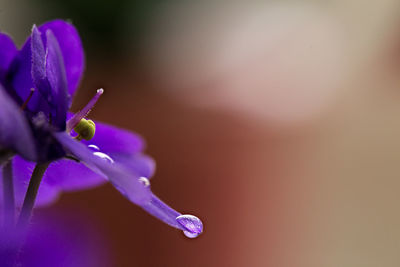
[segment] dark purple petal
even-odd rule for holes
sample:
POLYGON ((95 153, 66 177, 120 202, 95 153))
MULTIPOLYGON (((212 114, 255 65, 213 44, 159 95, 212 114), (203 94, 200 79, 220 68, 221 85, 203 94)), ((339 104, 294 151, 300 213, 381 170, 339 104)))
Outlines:
MULTIPOLYGON (((76 29, 70 24, 61 20, 54 20, 37 27, 38 32, 42 33, 41 37, 43 44, 47 45, 47 38, 46 34, 47 30, 51 30, 59 43, 62 56, 64 60, 69 94, 73 95, 78 85, 82 75, 84 67, 84 56, 82 44, 76 29)), ((29 37, 19 52, 15 57, 12 64, 12 68, 9 72, 10 80, 12 86, 22 101, 28 98, 32 88, 35 87, 32 80, 32 68, 31 37, 29 37)), ((50 111, 50 107, 48 105, 48 99, 42 96, 43 95, 35 92, 28 105, 28 110, 35 112, 41 111, 48 115, 50 111)))
POLYGON ((64 160, 59 160, 52 163, 51 164, 44 175, 43 182, 51 186, 60 188, 63 191, 74 191, 87 189, 101 185, 107 181, 104 177, 94 172, 87 167, 83 164, 70 160, 62 159, 64 160))
POLYGON ((1 46, 0 53, 0 82, 3 78, 3 77, 9 68, 10 65, 12 61, 17 53, 17 49, 14 43, 11 38, 7 35, 3 33, 0 33, 0 48, 1 46))
POLYGON ((51 87, 51 91, 52 99, 50 100, 52 117, 52 124, 56 126, 60 130, 65 130, 66 122, 67 110, 69 109, 69 105, 70 99, 69 99, 67 82, 63 59, 60 48, 59 44, 50 29, 46 33, 47 38, 46 55, 46 76, 51 87))
MULTIPOLYGON (((95 173, 84 165, 70 160, 57 160, 59 161, 52 162, 44 174, 35 205, 38 206, 48 205, 57 200, 61 191, 73 191, 86 189, 97 186, 107 181, 102 176, 95 173)), ((14 179, 17 203, 20 205, 26 192, 27 188, 35 163, 23 160, 23 159, 17 156, 13 160, 14 173, 15 179, 14 179)))
POLYGON ((35 160, 37 158, 36 155, 35 147, 31 131, 27 122, 23 114, 18 107, 14 102, 5 92, 0 84, 0 149, 12 149, 24 157, 31 160, 35 160))
POLYGON ((95 122, 96 126, 96 133, 93 139, 89 141, 82 141, 87 145, 93 144, 99 147, 101 151, 107 154, 124 154, 131 155, 140 152, 145 148, 145 144, 142 138, 138 135, 129 131, 121 129, 117 127, 107 124, 99 122, 95 122))
POLYGON ((123 195, 133 202, 139 205, 149 200, 151 196, 150 191, 138 181, 139 176, 137 173, 133 173, 117 162, 112 161, 106 154, 99 152, 93 152, 85 145, 75 140, 65 132, 54 133, 55 137, 65 148, 68 151, 94 171, 108 179, 123 195))
MULTIPOLYGON (((98 186, 106 182, 103 176, 97 174, 84 165, 84 164, 65 159, 63 160, 59 160, 51 163, 44 175, 40 186, 35 204, 35 206, 42 206, 51 204, 57 200, 61 192, 82 190, 98 186)), ((35 166, 34 162, 27 161, 16 155, 13 160, 14 182, 16 204, 19 208, 22 204, 24 199, 31 175, 35 166)), ((0 207, 2 202, 2 183, 0 183, 0 207)), ((0 181, 2 179, 0 170, 0 181)))
MULTIPOLYGON (((32 173, 36 163, 25 160, 18 156, 15 156, 13 160, 14 181, 16 205, 20 207, 22 205, 32 173)), ((57 200, 60 194, 60 189, 57 187, 49 185, 44 177, 40 186, 39 189, 35 204, 37 206, 41 206, 48 205, 52 203, 57 200)))
MULTIPOLYGON (((35 166, 35 163, 25 160, 18 156, 15 156, 13 159, 14 184, 15 202, 17 207, 21 207, 25 196, 31 175, 35 166)), ((53 186, 46 182, 46 177, 44 177, 39 189, 36 201, 34 206, 42 206, 50 204, 58 199, 60 191, 59 187, 53 186)), ((3 192, 2 183, 0 183, 0 207, 2 204, 3 198, 2 194, 3 192)), ((2 179, 1 172, 0 173, 0 180, 2 179)))
POLYGON ((41 34, 34 25, 32 32, 31 39, 32 69, 32 78, 34 84, 44 99, 48 101, 50 107, 51 123, 60 130, 65 130, 66 114, 70 102, 64 64, 59 45, 50 29, 46 33, 46 52, 42 41, 41 34))
MULTIPOLYGON (((22 103, 29 97, 32 88, 35 88, 32 77, 32 55, 31 36, 28 40, 24 46, 22 50, 16 55, 10 67, 10 69, 7 73, 10 85, 15 92, 18 96, 22 103)), ((29 102, 27 109, 35 113, 41 111, 48 116, 49 112, 48 100, 44 98, 41 93, 35 92, 29 102)), ((37 42, 34 46, 36 50, 37 42)), ((43 89, 42 92, 46 92, 43 89)))
MULTIPOLYGON (((47 32, 47 30, 51 30, 58 42, 60 46, 61 53, 64 60, 69 94, 73 95, 77 88, 81 79, 83 73, 84 67, 84 53, 82 43, 78 33, 75 27, 71 24, 65 21, 61 20, 53 20, 42 25, 38 27, 39 31, 43 33, 47 32)), ((46 39, 44 35, 42 35, 43 42, 46 43, 46 39)), ((26 41, 29 42, 29 39, 26 41)))
POLYGON ((52 94, 51 89, 49 82, 47 78, 46 69, 46 53, 42 39, 41 34, 38 30, 34 24, 32 31, 31 38, 31 53, 32 59, 31 57, 32 63, 31 74, 33 82, 36 88, 45 100, 46 98, 48 102, 52 102, 51 101, 52 94))

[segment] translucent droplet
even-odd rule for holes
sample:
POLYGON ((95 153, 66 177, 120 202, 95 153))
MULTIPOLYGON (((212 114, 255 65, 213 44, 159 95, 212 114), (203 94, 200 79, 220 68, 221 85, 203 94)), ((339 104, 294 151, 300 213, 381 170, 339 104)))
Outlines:
POLYGON ((192 233, 188 231, 183 231, 184 235, 189 238, 195 238, 200 234, 194 233, 192 233))
POLYGON ((114 161, 111 157, 104 153, 100 152, 95 152, 92 154, 108 162, 109 163, 114 163, 114 161))
POLYGON ((186 229, 182 231, 186 236, 190 238, 194 238, 201 234, 203 230, 203 225, 200 219, 195 216, 191 215, 181 215, 176 218, 177 222, 185 228, 186 229))
POLYGON ((100 151, 100 148, 98 146, 91 144, 92 145, 88 145, 88 148, 94 151, 100 151))
POLYGON ((139 181, 140 182, 146 187, 150 186, 150 182, 148 178, 144 177, 141 177, 138 179, 139 181))

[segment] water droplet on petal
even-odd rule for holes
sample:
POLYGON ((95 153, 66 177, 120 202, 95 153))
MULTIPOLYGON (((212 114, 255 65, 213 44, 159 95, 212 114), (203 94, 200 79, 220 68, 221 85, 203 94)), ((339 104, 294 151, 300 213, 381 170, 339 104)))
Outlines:
POLYGON ((200 234, 194 233, 192 233, 188 231, 183 231, 184 235, 189 238, 195 238, 200 234))
POLYGON ((98 146, 91 144, 92 145, 88 145, 88 148, 94 151, 100 151, 100 148, 98 146))
POLYGON ((138 179, 139 181, 140 182, 146 187, 150 186, 150 182, 148 178, 144 177, 141 177, 138 179))
POLYGON ((191 215, 181 215, 176 218, 177 222, 183 226, 186 230, 183 230, 183 232, 186 236, 190 238, 194 238, 201 234, 203 230, 203 225, 200 219, 195 216, 191 215))
POLYGON ((104 153, 100 152, 95 152, 92 154, 108 162, 109 163, 114 163, 114 161, 111 157, 104 153))

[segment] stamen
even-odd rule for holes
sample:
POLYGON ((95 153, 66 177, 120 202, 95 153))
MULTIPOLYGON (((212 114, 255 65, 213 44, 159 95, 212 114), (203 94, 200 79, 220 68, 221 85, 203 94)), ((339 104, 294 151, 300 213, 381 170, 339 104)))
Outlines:
POLYGON ((102 88, 97 90, 96 94, 83 109, 78 112, 67 122, 66 126, 66 130, 68 133, 77 126, 80 121, 87 116, 96 103, 100 97, 104 92, 104 88, 103 90, 102 88))
POLYGON ((25 101, 20 108, 22 111, 25 110, 25 109, 33 95, 34 91, 35 93, 35 88, 31 88, 30 93, 28 97, 25 101))
POLYGON ((96 128, 95 123, 91 120, 87 120, 83 118, 74 129, 74 131, 79 135, 75 137, 78 141, 81 141, 82 139, 87 140, 87 141, 92 139, 94 137, 96 128))

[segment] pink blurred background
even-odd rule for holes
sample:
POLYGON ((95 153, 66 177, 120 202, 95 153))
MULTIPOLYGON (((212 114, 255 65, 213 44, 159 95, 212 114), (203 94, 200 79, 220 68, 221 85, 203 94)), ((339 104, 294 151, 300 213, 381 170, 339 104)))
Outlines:
POLYGON ((104 87, 106 92, 92 113, 92 118, 115 124, 139 133, 147 139, 147 152, 157 161, 157 171, 152 184, 153 191, 179 211, 194 214, 204 219, 205 233, 194 241, 158 221, 128 201, 109 185, 87 191, 64 194, 55 205, 36 211, 37 216, 64 213, 75 213, 86 221, 101 238, 109 260, 103 266, 269 266, 273 267, 368 266, 400 266, 400 235, 398 206, 400 135, 400 21, 398 1, 388 0, 367 2, 355 0, 311 1, 206 1, 197 3, 185 1, 106 1, 88 2, 0 0, 0 29, 11 33, 21 43, 33 24, 57 17, 71 18, 81 33, 87 52, 87 69, 74 105, 75 110, 83 106, 97 88, 104 87))

